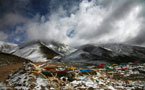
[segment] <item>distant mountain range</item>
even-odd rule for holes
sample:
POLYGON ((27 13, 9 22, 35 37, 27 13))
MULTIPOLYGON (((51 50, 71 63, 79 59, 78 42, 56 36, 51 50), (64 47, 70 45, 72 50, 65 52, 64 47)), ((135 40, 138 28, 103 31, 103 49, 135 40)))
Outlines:
POLYGON ((52 59, 56 61, 58 60, 59 61, 69 63, 83 63, 91 64, 110 63, 122 63, 138 61, 141 62, 145 62, 145 47, 134 46, 130 45, 122 44, 109 44, 93 45, 89 44, 81 46, 76 49, 72 48, 67 45, 59 43, 53 41, 49 42, 43 41, 33 41, 31 42, 26 42, 22 44, 18 45, 9 43, 1 42, 0 43, 0 52, 7 53, 9 54, 18 56, 23 58, 28 59, 34 62, 42 62, 52 60, 52 59), (59 55, 59 59, 55 60, 54 58, 59 55))
POLYGON ((82 63, 93 64, 110 63, 121 63, 134 62, 136 61, 141 62, 145 62, 145 49, 144 47, 134 46, 122 44, 104 44, 100 45, 86 45, 79 47, 79 49, 74 52, 70 54, 65 56, 62 60, 64 62, 73 62, 82 63))

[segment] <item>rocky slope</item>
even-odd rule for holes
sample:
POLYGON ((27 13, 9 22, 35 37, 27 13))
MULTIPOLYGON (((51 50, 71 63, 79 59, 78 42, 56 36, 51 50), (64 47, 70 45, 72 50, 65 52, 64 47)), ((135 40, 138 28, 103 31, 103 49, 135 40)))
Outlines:
POLYGON ((17 49, 17 44, 14 44, 0 41, 0 52, 9 53, 13 53, 11 52, 15 51, 16 47, 17 49))
POLYGON ((29 41, 31 42, 26 42, 17 46, 18 45, 8 43, 0 42, 0 51, 3 52, 8 53, 24 58, 29 59, 34 62, 44 62, 50 60, 56 56, 59 56, 59 61, 66 62, 85 63, 92 64, 109 63, 113 63, 132 62, 137 61, 141 62, 145 62, 145 47, 134 46, 130 45, 122 44, 108 44, 96 45, 92 45, 90 44, 81 46, 77 49, 72 48, 68 46, 67 45, 52 41, 46 42, 48 41, 29 41))
POLYGON ((25 62, 32 62, 30 60, 19 57, 11 54, 6 53, 2 53, 1 51, 0 56, 0 82, 5 80, 8 76, 9 74, 13 73, 19 69, 23 64, 25 62))
POLYGON ((134 46, 121 44, 107 44, 103 45, 87 45, 81 46, 78 50, 74 52, 69 55, 65 56, 62 60, 63 62, 67 62, 88 63, 94 64, 107 63, 114 63, 131 62, 137 61, 141 62, 145 62, 145 48, 143 47, 134 46))
POLYGON ((30 60, 19 57, 11 54, 5 53, 0 52, 0 66, 3 65, 15 64, 19 63, 28 62, 32 62, 30 60))
MULTIPOLYGON (((74 50, 69 47, 69 46, 62 44, 54 42, 48 42, 40 41, 42 42, 38 41, 34 41, 32 42, 26 42, 24 43, 19 45, 18 49, 14 52, 12 53, 15 55, 23 57, 31 60, 35 62, 39 62, 48 61, 48 59, 52 59, 47 56, 50 54, 57 54, 55 55, 54 56, 63 56, 68 54, 71 53, 71 50, 74 50)), ((53 55, 52 57, 53 58, 53 55)))
POLYGON ((23 64, 25 65, 18 70, 18 71, 13 74, 12 73, 12 77, 11 74, 6 81, 8 85, 13 86, 10 88, 15 89, 19 90, 17 89, 27 90, 31 89, 40 90, 49 90, 48 88, 48 84, 47 84, 48 82, 44 80, 46 78, 43 78, 43 76, 32 73, 27 72, 26 69, 32 70, 36 69, 34 67, 29 64, 23 64))
POLYGON ((50 59, 51 59, 56 56, 64 56, 70 54, 73 50, 74 52, 74 49, 69 47, 69 46, 59 43, 53 41, 49 42, 45 41, 35 41, 25 42, 19 45, 3 42, 1 40, 0 45, 0 52, 2 52, 12 54, 23 58, 28 59, 34 62, 44 62, 49 60, 50 59))
POLYGON ((107 65, 107 64, 100 68, 97 66, 84 66, 82 67, 66 66, 59 63, 62 66, 54 66, 54 64, 46 63, 38 66, 33 63, 25 63, 23 67, 22 67, 16 72, 12 74, 6 79, 5 84, 6 86, 10 86, 12 90, 27 90, 31 89, 36 90, 102 90, 100 89, 107 90, 144 90, 145 88, 145 84, 144 79, 145 81, 145 76, 144 71, 145 65, 144 63, 140 64, 135 64, 117 65, 107 65), (47 71, 46 69, 45 65, 46 67, 47 65, 47 71), (61 72, 64 70, 65 70, 65 72, 61 72), (49 69, 53 67, 53 69, 49 69), (56 71, 57 69, 57 73, 56 71))

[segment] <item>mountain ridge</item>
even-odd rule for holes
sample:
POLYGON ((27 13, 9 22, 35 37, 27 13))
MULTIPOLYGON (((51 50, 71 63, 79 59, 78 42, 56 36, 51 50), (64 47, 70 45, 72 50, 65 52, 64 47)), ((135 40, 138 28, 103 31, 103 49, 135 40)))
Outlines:
POLYGON ((31 42, 27 42, 20 45, 13 45, 11 46, 10 43, 8 48, 3 44, 0 44, 0 48, 1 46, 5 47, 4 49, 0 49, 2 53, 4 50, 8 50, 4 53, 9 53, 20 57, 28 59, 34 62, 45 62, 50 60, 51 61, 71 62, 76 63, 80 63, 78 62, 85 63, 97 64, 102 63, 112 63, 131 62, 137 61, 141 62, 145 62, 145 47, 135 46, 134 45, 122 44, 113 43, 107 44, 100 44, 98 45, 88 44, 81 46, 76 49, 72 48, 67 45, 52 41, 47 42, 45 41, 35 41, 31 42), (52 59, 56 56, 59 56, 58 60, 52 59), (14 46, 16 47, 12 49, 10 48, 9 47, 13 47, 14 46))
POLYGON ((123 44, 112 44, 96 45, 92 45, 89 44, 81 46, 78 50, 72 53, 71 54, 64 57, 63 56, 62 62, 75 62, 80 63, 84 62, 86 63, 90 63, 94 64, 94 63, 98 64, 103 63, 120 63, 125 62, 123 63, 130 62, 138 61, 141 62, 145 62, 145 48, 143 47, 129 45, 123 44))
POLYGON ((4 43, 0 45, 0 47, 5 47, 5 48, 0 49, 1 52, 8 53, 21 57, 28 59, 34 62, 45 62, 50 60, 48 59, 51 59, 56 56, 63 56, 68 54, 71 53, 71 52, 73 49, 66 45, 52 41, 51 42, 41 41, 28 41, 30 42, 26 42, 19 45, 11 44, 9 42, 9 47, 12 47, 12 48, 7 48, 6 45, 7 47, 7 43, 3 42, 1 43, 4 43), (16 46, 14 47, 16 48, 13 48, 14 45, 16 46), (52 55, 49 55, 50 54, 52 55))

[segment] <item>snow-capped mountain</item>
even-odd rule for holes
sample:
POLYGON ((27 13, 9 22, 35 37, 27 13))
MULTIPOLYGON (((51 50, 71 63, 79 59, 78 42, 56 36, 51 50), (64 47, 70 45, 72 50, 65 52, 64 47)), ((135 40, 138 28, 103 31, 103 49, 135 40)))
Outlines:
POLYGON ((40 42, 42 44, 49 48, 50 48, 55 51, 62 55, 63 56, 67 55, 75 51, 76 49, 73 48, 65 44, 60 43, 53 41, 49 42, 44 41, 40 42))
POLYGON ((0 51, 5 53, 9 53, 23 58, 28 59, 34 62, 42 62, 50 60, 55 57, 58 56, 60 57, 61 61, 66 62, 79 62, 95 64, 104 63, 115 63, 128 62, 132 62, 136 61, 145 62, 145 48, 143 47, 129 45, 123 44, 110 44, 92 45, 85 45, 81 46, 77 49, 71 48, 67 45, 52 41, 46 42, 48 41, 29 41, 31 42, 26 42, 22 44, 19 45, 2 42, 0 42, 0 51))
POLYGON ((0 45, 0 52, 8 53, 24 58, 28 59, 34 62, 41 62, 48 61, 48 59, 50 59, 56 56, 62 56, 70 54, 73 50, 74 52, 74 49, 69 47, 69 46, 59 43, 53 41, 49 42, 45 41, 33 41, 25 42, 19 45, 3 42, 1 40, 0 45))
POLYGON ((44 42, 40 41, 35 41, 31 42, 26 42, 20 45, 19 46, 15 52, 13 54, 21 57, 29 59, 35 62, 39 62, 48 61, 48 59, 51 59, 49 55, 50 54, 57 54, 53 56, 52 57, 60 55, 61 56, 71 53, 71 51, 74 49, 69 48, 69 46, 62 44, 54 42, 46 42, 42 41, 44 42))
POLYGON ((35 62, 43 61, 41 62, 46 61, 47 61, 47 59, 41 51, 40 46, 38 43, 34 43, 36 44, 29 45, 25 47, 22 47, 21 44, 13 54, 21 57, 29 59, 35 62))
POLYGON ((0 41, 0 52, 9 53, 11 53, 16 50, 17 46, 17 44, 14 44, 0 41))
POLYGON ((106 44, 102 45, 87 45, 81 46, 78 50, 74 52, 69 55, 65 56, 62 60, 62 61, 67 62, 81 62, 94 64, 107 63, 114 63, 131 62, 137 61, 141 62, 145 62, 145 49, 144 47, 134 46, 122 44, 106 44))

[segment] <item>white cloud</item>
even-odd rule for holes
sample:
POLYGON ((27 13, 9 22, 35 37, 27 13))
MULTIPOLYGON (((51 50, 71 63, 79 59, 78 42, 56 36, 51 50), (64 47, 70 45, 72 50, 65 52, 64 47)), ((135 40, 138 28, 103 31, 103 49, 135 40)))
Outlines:
POLYGON ((8 36, 8 35, 1 31, 0 32, 0 40, 2 41, 7 40, 8 36))
POLYGON ((126 15, 126 17, 120 20, 116 20, 113 24, 112 22, 113 26, 113 30, 109 33, 106 34, 98 39, 98 42, 103 42, 101 41, 105 42, 104 41, 107 43, 112 42, 119 43, 123 43, 127 41, 136 37, 141 29, 141 21, 139 17, 138 19, 138 15, 141 10, 141 7, 137 6, 133 8, 132 9, 128 15, 126 15))
MULTIPOLYGON (((138 17, 138 16, 141 12, 143 6, 136 0, 121 0, 115 1, 117 0, 111 0, 111 2, 106 3, 107 0, 102 0, 95 1, 97 0, 93 0, 90 2, 86 1, 88 0, 84 0, 80 3, 79 7, 79 11, 78 9, 75 13, 71 13, 71 16, 67 16, 66 12, 62 7, 57 11, 59 12, 51 13, 53 14, 49 17, 49 21, 43 22, 35 22, 36 20, 33 21, 26 24, 27 34, 29 40, 39 39, 43 39, 59 41, 63 43, 65 43, 74 46, 90 43, 108 43, 112 42, 123 43, 135 38, 137 36, 141 29, 142 17, 138 17), (75 30, 74 35, 73 37, 68 37, 67 34, 73 30, 75 30)), ((41 21, 45 21, 45 17, 41 18, 44 19, 41 21)), ((38 16, 36 19, 41 17, 38 16)))

